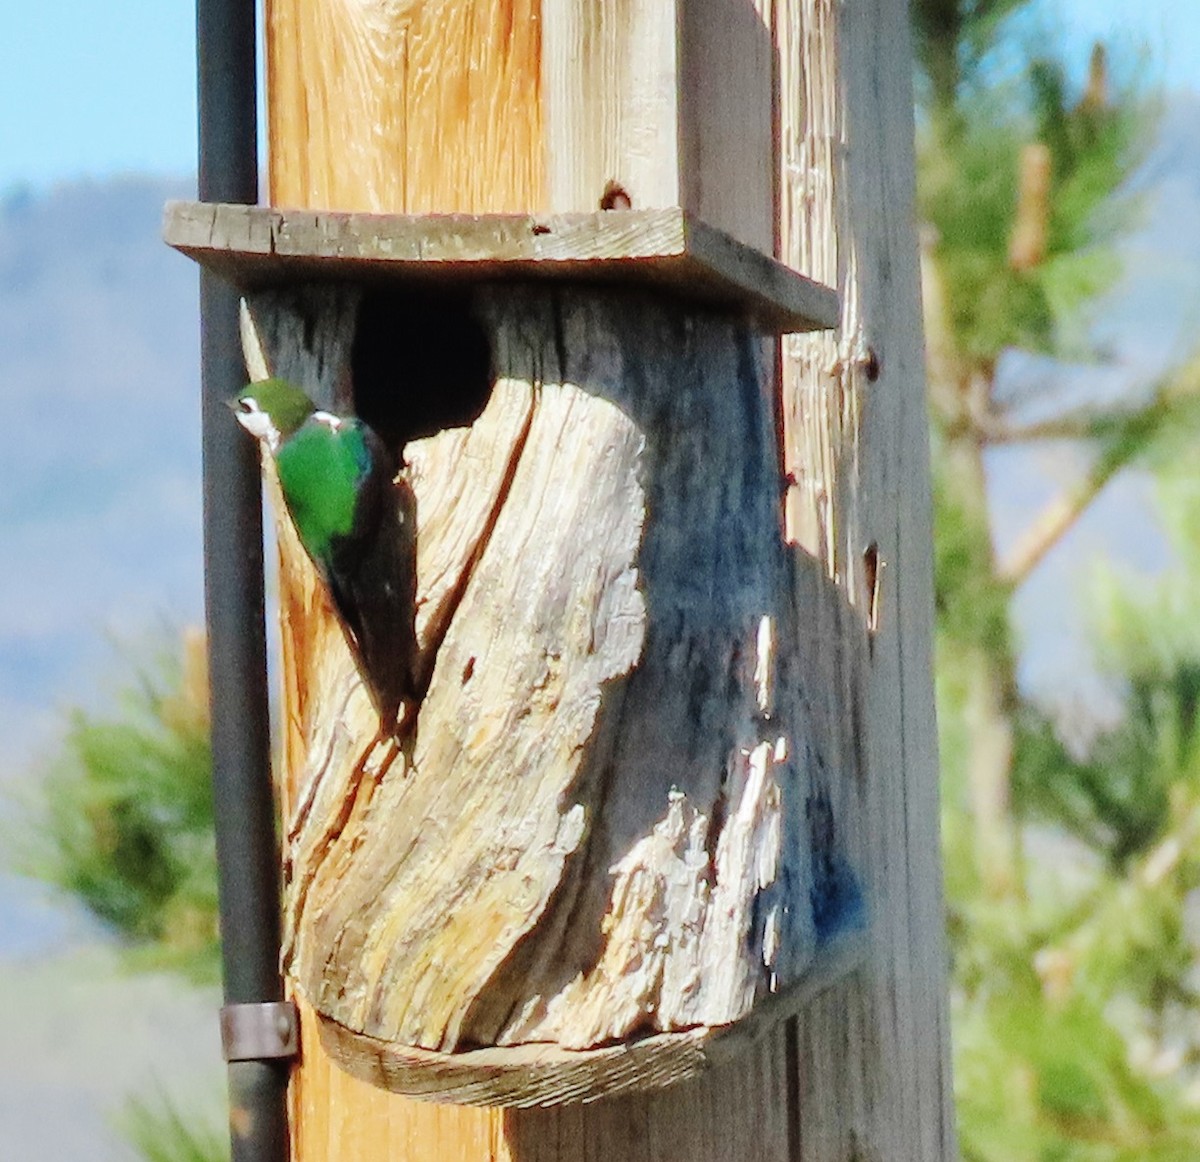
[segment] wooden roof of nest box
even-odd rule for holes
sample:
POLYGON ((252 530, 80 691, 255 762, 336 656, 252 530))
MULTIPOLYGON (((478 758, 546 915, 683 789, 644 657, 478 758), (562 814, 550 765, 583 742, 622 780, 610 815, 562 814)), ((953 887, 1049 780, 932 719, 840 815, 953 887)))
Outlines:
POLYGON ((308 211, 175 201, 165 208, 164 240, 246 291, 290 282, 333 281, 486 282, 554 279, 661 287, 682 298, 748 315, 763 331, 782 333, 828 329, 839 323, 838 294, 677 208, 540 215, 387 215, 308 211))
MULTIPOLYGON (((776 260, 780 172, 776 92, 779 72, 771 29, 749 0, 660 0, 600 5, 582 0, 545 0, 540 9, 537 59, 503 59, 516 76, 500 106, 466 74, 477 66, 444 51, 444 33, 417 21, 406 33, 410 69, 437 73, 439 84, 404 88, 403 134, 357 139, 380 131, 365 111, 338 124, 348 152, 362 154, 371 180, 350 188, 336 167, 323 167, 272 136, 273 189, 305 191, 305 211, 175 203, 167 208, 165 240, 246 290, 301 281, 485 282, 548 279, 655 287, 678 297, 748 316, 759 329, 775 334, 835 328, 839 322, 838 295, 776 260), (439 169, 454 176, 427 190, 421 149, 440 141, 439 169), (448 104, 444 93, 459 90, 476 96, 448 104), (528 156, 518 145, 527 137, 533 148, 528 156), (481 208, 511 212, 475 214, 481 208)), ((471 51, 504 55, 505 47, 490 42, 471 51)), ((336 131, 323 122, 312 133, 336 131)))

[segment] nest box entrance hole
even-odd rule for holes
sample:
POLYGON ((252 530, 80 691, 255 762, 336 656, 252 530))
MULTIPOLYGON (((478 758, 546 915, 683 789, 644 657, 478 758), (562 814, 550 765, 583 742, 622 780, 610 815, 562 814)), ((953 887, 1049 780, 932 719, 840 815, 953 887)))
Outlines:
POLYGON ((470 291, 418 289, 369 289, 360 303, 351 356, 355 412, 398 453, 409 442, 451 427, 469 426, 480 416, 489 398, 493 381, 491 349, 486 330, 473 312, 470 291))

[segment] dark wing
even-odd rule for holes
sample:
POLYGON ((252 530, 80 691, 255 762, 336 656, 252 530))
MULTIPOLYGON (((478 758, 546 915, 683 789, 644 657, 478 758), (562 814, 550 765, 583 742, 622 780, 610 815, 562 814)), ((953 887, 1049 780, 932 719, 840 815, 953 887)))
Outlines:
POLYGON ((374 432, 362 424, 370 460, 362 484, 352 533, 334 540, 326 578, 331 597, 384 729, 392 729, 402 702, 415 696, 416 650, 415 617, 416 593, 416 505, 412 490, 404 480, 393 481, 394 469, 390 455, 374 432))

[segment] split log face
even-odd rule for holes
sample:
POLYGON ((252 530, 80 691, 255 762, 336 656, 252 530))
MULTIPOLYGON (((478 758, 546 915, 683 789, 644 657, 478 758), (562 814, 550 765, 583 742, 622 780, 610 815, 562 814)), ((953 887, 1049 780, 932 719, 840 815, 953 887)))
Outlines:
MULTIPOLYGON (((495 385, 478 420, 411 443, 403 450, 418 512, 418 630, 428 683, 405 754, 370 746, 377 722, 337 629, 289 639, 288 602, 320 603, 310 565, 281 521, 285 647, 306 694, 293 708, 305 758, 287 804, 287 960, 296 985, 320 1014, 347 1034, 439 1053, 543 1043, 580 1051, 652 1034, 726 1026, 800 981, 855 898, 823 806, 797 651, 796 577, 780 528, 781 483, 765 346, 741 323, 626 292, 513 289, 479 293, 476 306, 491 341, 495 385)), ((291 374, 325 404, 347 401, 354 313, 334 291, 252 298, 247 343, 251 374, 291 374)))

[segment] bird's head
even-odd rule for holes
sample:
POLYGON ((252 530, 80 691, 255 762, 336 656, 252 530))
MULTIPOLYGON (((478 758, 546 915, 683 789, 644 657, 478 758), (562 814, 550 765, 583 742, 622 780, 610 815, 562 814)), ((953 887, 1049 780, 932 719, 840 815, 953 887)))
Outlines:
POLYGON ((299 429, 314 411, 314 405, 305 393, 284 379, 272 378, 246 385, 229 404, 239 423, 254 436, 266 444, 271 451, 275 451, 281 442, 299 429))

